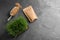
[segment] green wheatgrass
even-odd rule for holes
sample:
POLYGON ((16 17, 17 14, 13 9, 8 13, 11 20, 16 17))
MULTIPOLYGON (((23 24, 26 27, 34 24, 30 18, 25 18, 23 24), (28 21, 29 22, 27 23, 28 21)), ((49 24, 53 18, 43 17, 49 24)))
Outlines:
POLYGON ((11 20, 11 21, 7 23, 6 27, 6 31, 7 31, 9 35, 14 37, 18 35, 19 34, 20 34, 24 32, 28 29, 28 24, 25 18, 21 16, 13 20, 11 20))

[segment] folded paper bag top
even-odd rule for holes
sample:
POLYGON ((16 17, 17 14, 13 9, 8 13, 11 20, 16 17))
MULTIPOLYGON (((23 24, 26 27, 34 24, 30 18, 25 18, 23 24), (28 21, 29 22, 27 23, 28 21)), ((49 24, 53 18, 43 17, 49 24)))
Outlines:
POLYGON ((24 14, 26 15, 30 22, 32 22, 36 20, 37 18, 38 20, 38 18, 34 10, 31 5, 23 9, 24 14))

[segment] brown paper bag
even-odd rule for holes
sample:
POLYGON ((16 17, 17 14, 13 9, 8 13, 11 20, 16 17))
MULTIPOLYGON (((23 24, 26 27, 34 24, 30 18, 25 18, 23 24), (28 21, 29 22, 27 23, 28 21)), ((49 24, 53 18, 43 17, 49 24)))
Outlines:
POLYGON ((26 15, 30 22, 32 22, 37 19, 38 19, 38 18, 32 7, 33 6, 29 6, 25 8, 24 7, 23 11, 25 15, 26 15))

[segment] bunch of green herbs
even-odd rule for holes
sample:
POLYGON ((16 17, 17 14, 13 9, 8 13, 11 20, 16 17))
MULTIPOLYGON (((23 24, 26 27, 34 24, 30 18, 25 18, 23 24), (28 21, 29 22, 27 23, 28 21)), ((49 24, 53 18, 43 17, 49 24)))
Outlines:
POLYGON ((6 28, 7 31, 10 36, 14 37, 24 32, 28 29, 28 24, 25 18, 21 16, 13 20, 11 20, 11 21, 7 23, 6 28))

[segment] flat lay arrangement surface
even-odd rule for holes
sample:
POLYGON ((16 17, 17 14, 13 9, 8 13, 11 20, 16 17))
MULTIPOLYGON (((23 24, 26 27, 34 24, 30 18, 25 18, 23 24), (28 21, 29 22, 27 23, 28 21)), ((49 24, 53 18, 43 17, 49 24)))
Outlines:
POLYGON ((60 0, 1 0, 0 3, 0 40, 60 40, 60 0), (11 10, 15 7, 15 3, 19 3, 22 7, 23 8, 19 9, 18 13, 14 16, 8 21, 7 21, 10 16, 10 14, 11 10), (33 22, 31 22, 32 18, 31 20, 31 15, 27 14, 28 12, 32 11, 31 10, 35 11, 32 13, 34 14, 33 17, 33 18, 36 17, 37 19, 38 20, 34 20, 33 22), (31 6, 33 7, 31 8, 34 8, 29 11, 29 9, 27 13, 24 13, 27 11, 25 9, 25 12, 22 10, 28 7, 31 6), (12 35, 12 36, 19 35, 17 37, 13 38, 9 37, 12 35), (23 18, 21 19, 26 19, 26 21, 20 19, 22 15, 23 18), (21 31, 18 27, 21 27, 22 30, 23 29, 23 30, 21 31), (22 33, 21 35, 19 32, 20 30, 22 33), (15 21, 18 20, 19 20, 18 23, 15 21), (35 14, 38 16, 34 16, 35 14), (8 29, 7 27, 8 25, 9 26, 8 29), (11 28, 13 29, 15 30, 11 30, 11 28), (25 31, 26 28, 28 30, 25 31), (7 32, 6 31, 6 27, 7 29, 7 32), (27 22, 27 23, 24 22, 28 21, 27 22), (14 25, 12 25, 13 22, 14 25), (11 24, 9 23, 12 22, 11 24), (17 23, 18 25, 16 25, 17 23), (23 25, 24 23, 25 25, 23 25), (20 26, 22 25, 24 26, 20 26), (15 26, 19 26, 17 27, 15 26), (26 26, 27 25, 29 26, 26 26), (23 27, 25 28, 23 28, 22 27, 23 27))

